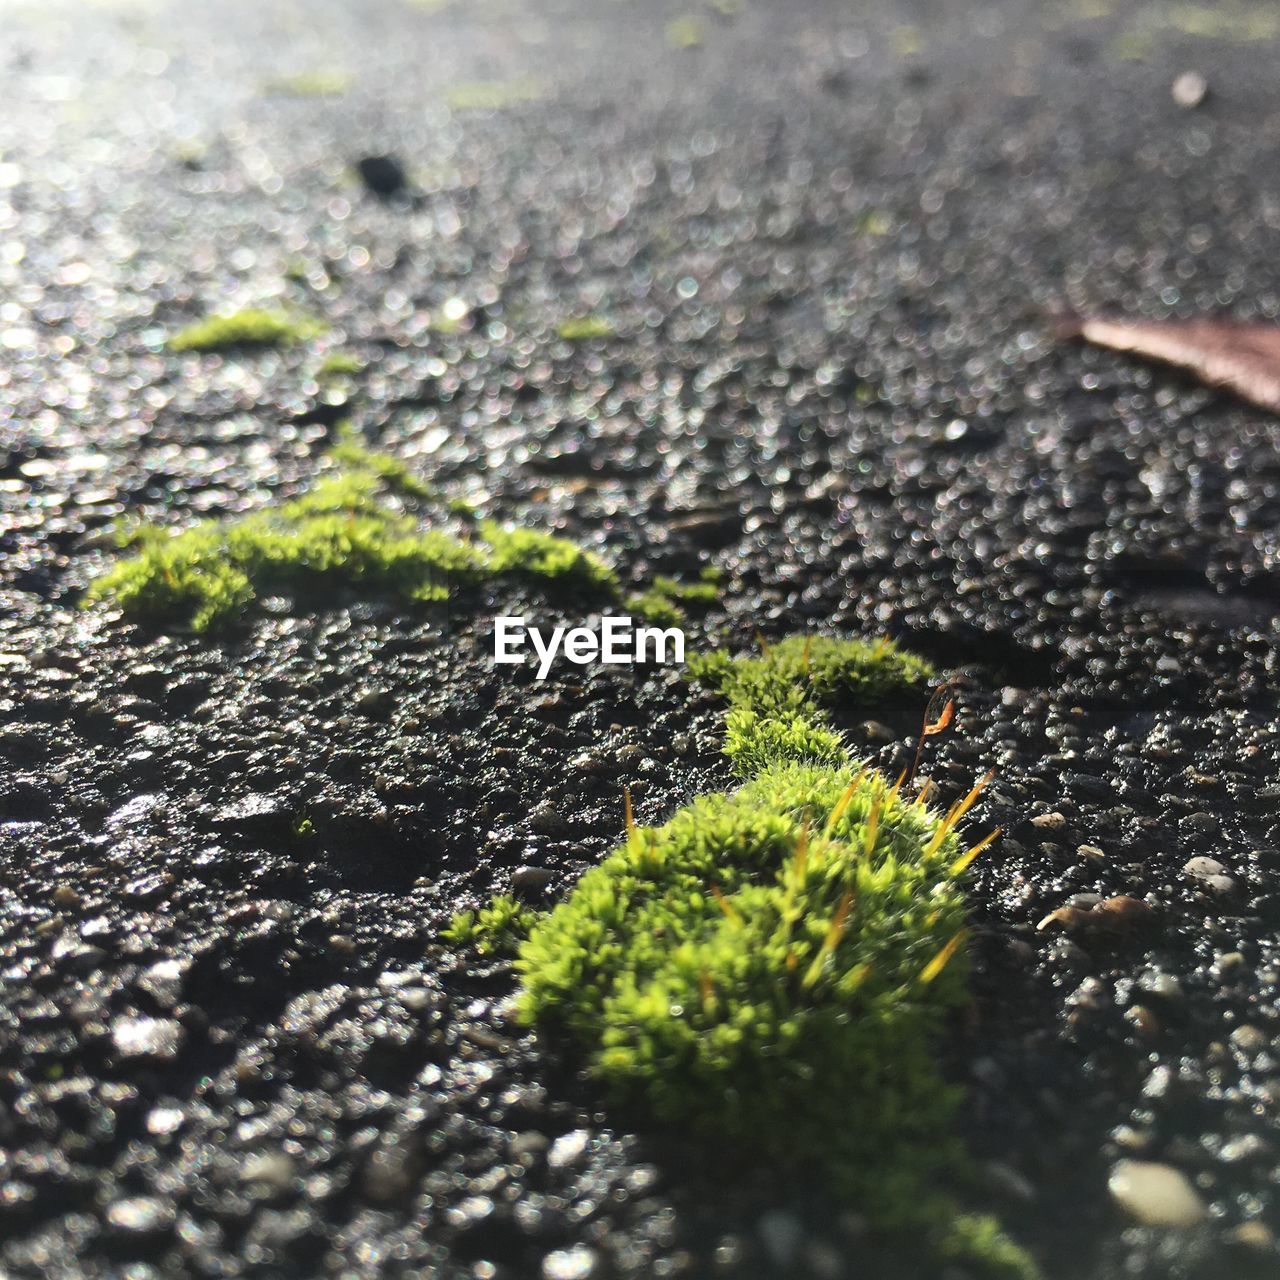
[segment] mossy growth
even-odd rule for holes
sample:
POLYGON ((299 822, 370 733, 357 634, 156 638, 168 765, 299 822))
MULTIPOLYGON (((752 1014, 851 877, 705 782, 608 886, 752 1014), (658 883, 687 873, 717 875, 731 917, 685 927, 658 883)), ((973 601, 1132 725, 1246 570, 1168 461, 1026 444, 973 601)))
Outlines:
POLYGON ((667 44, 674 49, 686 50, 699 47, 705 39, 705 25, 699 17, 690 14, 676 18, 667 25, 665 33, 667 44))
POLYGON ((527 75, 504 81, 478 81, 457 83, 447 88, 445 96, 447 104, 452 111, 497 111, 514 105, 531 103, 545 96, 546 84, 535 76, 527 75))
POLYGON ((965 1213, 943 1188, 963 1169, 963 1156, 949 1129, 959 1095, 942 1077, 937 1046, 951 1014, 967 1000, 963 875, 990 838, 965 849, 957 828, 981 792, 981 783, 943 814, 850 757, 822 709, 832 699, 873 699, 928 679, 927 664, 889 644, 798 638, 771 647, 761 659, 706 658, 698 666, 730 701, 729 736, 737 765, 750 778, 736 791, 699 797, 658 828, 629 827, 624 844, 581 880, 569 898, 544 916, 516 915, 509 898, 459 920, 451 937, 498 952, 516 945, 520 1017, 574 1042, 591 1072, 613 1096, 723 1151, 818 1174, 904 1252, 963 1264, 976 1274, 1030 1280, 1037 1268, 992 1219, 965 1213))
POLYGON ((520 944, 526 939, 541 915, 537 910, 504 895, 493 899, 489 904, 478 911, 465 911, 456 915, 442 936, 456 946, 469 947, 482 955, 515 956, 520 944))
POLYGON ((609 339, 615 336, 615 326, 605 317, 595 315, 564 319, 557 326, 556 333, 560 339, 570 342, 580 342, 609 339))
POLYGON ((831 761, 843 758, 844 746, 830 724, 828 708, 840 705, 867 708, 910 689, 924 686, 934 674, 928 663, 884 638, 873 642, 814 636, 793 636, 766 647, 758 658, 735 658, 720 650, 696 656, 689 663, 689 675, 724 693, 729 705, 725 750, 739 772, 749 777, 768 759, 831 761))
POLYGON ((687 621, 686 606, 703 610, 715 604, 719 598, 718 577, 708 576, 704 573, 697 582, 683 582, 668 576, 657 575, 647 590, 629 597, 626 603, 630 613, 655 625, 678 626, 687 621))
POLYGON ((208 318, 184 328, 169 339, 169 349, 178 352, 212 352, 240 348, 289 346, 315 337, 324 332, 325 326, 313 318, 265 308, 249 308, 208 318))
POLYGON ((348 72, 334 68, 318 68, 268 80, 264 86, 266 92, 290 97, 311 98, 344 95, 354 85, 354 77, 348 72))
POLYGON ((336 351, 325 356, 318 367, 316 376, 320 380, 333 380, 359 375, 364 369, 364 362, 358 357, 348 352, 336 351))
POLYGON ((568 540, 534 530, 505 528, 492 521, 480 522, 460 533, 429 527, 409 507, 437 506, 439 498, 398 460, 368 451, 346 436, 329 453, 330 468, 309 492, 277 509, 226 522, 206 523, 178 533, 150 526, 132 532, 125 540, 134 552, 92 583, 86 602, 109 599, 130 615, 155 620, 183 620, 198 632, 231 622, 263 592, 346 589, 418 602, 445 601, 453 589, 504 576, 578 588, 612 598, 618 587, 612 570, 601 559, 568 540))

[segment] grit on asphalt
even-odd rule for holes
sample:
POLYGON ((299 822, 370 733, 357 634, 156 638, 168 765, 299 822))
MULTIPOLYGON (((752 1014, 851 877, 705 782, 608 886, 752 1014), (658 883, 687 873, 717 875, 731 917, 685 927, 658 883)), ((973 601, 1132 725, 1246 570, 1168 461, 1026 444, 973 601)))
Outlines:
MULTIPOLYGON (((505 1017, 512 976, 437 943, 450 913, 506 888, 550 904, 619 840, 624 781, 644 822, 726 783, 719 707, 670 670, 567 667, 494 679, 491 619, 523 604, 500 590, 442 617, 373 600, 275 601, 228 637, 140 628, 76 603, 127 516, 178 524, 268 506, 306 486, 339 419, 458 498, 593 545, 633 581, 715 563, 728 577, 708 627, 735 648, 800 629, 896 637, 961 677, 960 729, 931 745, 926 772, 949 795, 998 770, 969 829, 1006 828, 978 865, 973 899, 976 1008, 946 1048, 986 1201, 1056 1279, 1276 1275, 1279 939, 1280 424, 1266 414, 1126 356, 1052 344, 1044 316, 1062 306, 1146 315, 1280 313, 1280 114, 1274 5, 748 1, 692 7, 591 0, 5 1, 0 161, 0 1271, 25 1276, 890 1277, 868 1253, 856 1211, 764 1169, 728 1170, 602 1105, 560 1051, 505 1017), (216 356, 168 353, 165 339, 193 319, 241 305, 283 306, 325 320, 328 334, 286 350, 216 356), (1108 1197, 1108 1174, 1125 1158, 1180 1170, 1194 1228, 1143 1228, 1108 1197), (1145 902, 1144 928, 1120 936, 1038 922, 1119 894, 1145 902), (351 166, 387 154, 404 166, 408 189, 380 199, 351 166), (1188 69, 1209 82, 1199 107, 1177 106, 1169 86, 1188 69), (596 316, 601 337, 567 342, 560 325, 596 316), (358 357, 361 373, 319 377, 334 351, 358 357)), ((907 724, 843 726, 889 768, 911 751, 907 724)))

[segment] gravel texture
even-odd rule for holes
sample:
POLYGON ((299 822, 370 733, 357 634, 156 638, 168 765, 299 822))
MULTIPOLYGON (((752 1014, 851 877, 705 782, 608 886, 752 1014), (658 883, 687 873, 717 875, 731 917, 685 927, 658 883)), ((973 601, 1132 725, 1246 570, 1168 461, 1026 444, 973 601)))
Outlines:
MULTIPOLYGON (((670 7, 601 2, 8 0, 0 178, 0 1271, 25 1276, 821 1277, 884 1276, 852 1207, 715 1150, 698 1155, 603 1106, 563 1054, 505 1017, 513 979, 435 941, 450 913, 505 888, 550 903, 619 839, 624 781, 646 822, 725 782, 718 707, 671 671, 559 668, 546 683, 492 673, 491 617, 547 604, 503 591, 429 615, 366 600, 276 601, 221 640, 142 630, 76 604, 124 515, 175 522, 260 508, 305 486, 339 419, 486 513, 564 532, 603 551, 632 581, 715 563, 727 572, 723 607, 709 619, 735 645, 811 627, 867 636, 886 630, 959 676, 961 730, 931 744, 926 772, 950 795, 997 768, 971 829, 1006 828, 978 865, 973 897, 976 1008, 946 1047, 987 1202, 1058 1280, 1276 1275, 1280 1105, 1280 740, 1275 725, 1280 636, 1280 424, 1184 377, 1105 351, 1055 347, 1043 318, 1056 308, 1274 318, 1280 310, 1275 8, 905 0, 670 7), (325 320, 328 334, 282 351, 177 356, 163 340, 203 315, 240 306, 280 306, 325 320), (1169 86, 1190 69, 1211 88, 1196 106, 1176 104, 1169 86), (599 316, 615 336, 564 342, 559 325, 599 316), (317 376, 335 350, 365 362, 357 375, 317 376)), ((848 728, 886 765, 906 762, 911 715, 848 728)))

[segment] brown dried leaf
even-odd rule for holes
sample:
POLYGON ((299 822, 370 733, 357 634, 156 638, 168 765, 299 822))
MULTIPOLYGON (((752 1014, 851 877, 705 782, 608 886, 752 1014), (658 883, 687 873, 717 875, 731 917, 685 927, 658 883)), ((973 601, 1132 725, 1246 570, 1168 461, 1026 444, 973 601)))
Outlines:
POLYGON ((1120 351, 1129 351, 1187 369, 1207 384, 1224 387, 1271 412, 1280 413, 1280 326, 1220 320, 1133 323, 1104 317, 1072 317, 1061 322, 1060 331, 1063 337, 1075 337, 1120 351))

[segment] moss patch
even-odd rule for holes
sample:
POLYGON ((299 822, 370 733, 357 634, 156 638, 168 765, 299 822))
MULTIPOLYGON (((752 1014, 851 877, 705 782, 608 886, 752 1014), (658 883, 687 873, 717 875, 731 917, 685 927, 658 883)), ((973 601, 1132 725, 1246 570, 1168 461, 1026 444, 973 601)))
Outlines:
POLYGON ((309 98, 343 95, 354 85, 354 77, 349 73, 335 68, 320 68, 268 80, 264 86, 266 92, 285 96, 309 98))
POLYGON ((480 522, 471 537, 427 526, 405 504, 421 506, 437 501, 431 489, 411 475, 400 460, 368 452, 348 438, 330 452, 331 469, 307 494, 274 510, 227 522, 205 524, 178 533, 148 526, 128 536, 134 553, 93 582, 87 601, 110 599, 130 615, 157 620, 180 619, 200 632, 235 619, 265 590, 346 588, 422 602, 445 600, 454 588, 502 576, 568 585, 611 596, 617 591, 613 572, 602 560, 568 540, 533 530, 504 528, 493 522, 480 522))
POLYGON ((445 95, 447 105, 453 111, 497 111, 514 105, 534 102, 545 96, 546 88, 541 80, 533 76, 523 76, 507 81, 479 81, 458 83, 448 88, 445 95))
POLYGON ((928 663, 884 638, 874 642, 811 636, 792 636, 766 648, 759 658, 733 658, 720 650, 695 657, 689 662, 689 674, 723 693, 729 702, 725 750, 739 772, 749 777, 769 759, 834 761, 843 757, 844 747, 829 723, 828 708, 834 705, 868 708, 906 690, 924 686, 934 674, 928 663))
POLYGON ((191 351, 208 352, 251 347, 289 346, 324 333, 324 325, 315 319, 275 310, 251 308, 211 317, 187 327, 172 336, 168 344, 171 350, 179 352, 191 351))
POLYGON ((455 916, 443 935, 445 939, 458 946, 470 947, 482 955, 508 955, 514 957, 521 943, 526 939, 541 916, 540 912, 504 895, 496 898, 478 911, 464 911, 455 916))
POLYGON ((609 339, 615 336, 615 329, 611 322, 601 316, 592 315, 583 317, 569 318, 559 323, 556 330, 558 337, 565 341, 580 342, 609 339))
POLYGON ((815 1169, 907 1252, 962 1263, 981 1274, 1029 1280, 1037 1268, 990 1218, 965 1214, 943 1188, 964 1166, 948 1126, 959 1098, 939 1070, 937 1044, 949 1014, 967 999, 962 875, 986 841, 965 850, 956 831, 982 785, 942 815, 850 758, 823 709, 837 701, 869 702, 929 679, 928 664, 890 644, 797 637, 773 646, 760 658, 704 657, 694 669, 728 698, 727 748, 748 781, 735 792, 700 797, 659 828, 629 828, 623 847, 582 878, 569 899, 544 916, 519 915, 510 898, 456 921, 451 938, 498 952, 516 947, 522 1018, 573 1040, 591 1071, 614 1095, 720 1150, 735 1149, 783 1166, 815 1169))
POLYGON ((331 380, 359 375, 364 369, 364 363, 359 357, 347 352, 337 351, 327 355, 318 366, 316 377, 321 380, 331 380))
POLYGON ((671 48, 684 50, 696 48, 703 43, 705 36, 705 27, 701 19, 695 15, 685 15, 672 20, 666 27, 665 35, 667 43, 671 48))
POLYGON ((714 605, 719 598, 718 571, 705 571, 697 582, 683 582, 667 576, 657 576, 647 590, 629 597, 626 603, 631 614, 655 625, 678 626, 687 621, 686 607, 702 610, 714 605))

